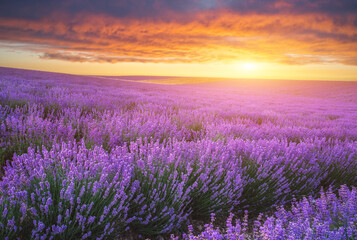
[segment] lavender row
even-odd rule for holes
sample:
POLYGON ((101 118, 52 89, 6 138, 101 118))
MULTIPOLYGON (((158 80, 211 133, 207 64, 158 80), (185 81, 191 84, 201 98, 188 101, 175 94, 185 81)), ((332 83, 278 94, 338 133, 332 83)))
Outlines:
MULTIPOLYGON (((253 224, 249 224, 247 214, 242 221, 238 218, 234 223, 233 219, 234 215, 232 213, 227 220, 225 229, 214 227, 214 215, 212 215, 211 223, 206 225, 204 230, 198 234, 194 234, 194 229, 190 224, 189 229, 189 233, 184 235, 184 239, 194 240, 205 239, 254 239, 259 240, 268 239, 272 240, 285 239, 297 240, 304 239, 334 239, 336 240, 357 239, 357 192, 356 188, 352 188, 352 190, 345 186, 342 186, 338 191, 338 195, 330 190, 326 192, 321 191, 321 195, 318 199, 306 198, 292 204, 288 210, 281 207, 271 216, 265 216, 261 215, 255 220, 253 224)), ((172 236, 171 239, 179 239, 178 237, 172 236)))
POLYGON ((338 185, 343 184, 356 185, 357 157, 356 145, 337 144, 332 145, 320 140, 304 144, 293 145, 276 140, 246 141, 242 140, 185 142, 179 141, 161 142, 139 141, 128 146, 117 147, 109 153, 100 146, 90 150, 84 144, 70 143, 55 144, 50 150, 43 149, 41 153, 29 148, 28 153, 16 157, 4 167, 5 173, 0 184, 2 204, 6 208, 12 204, 15 218, 5 218, 3 222, 16 221, 14 227, 5 229, 3 234, 30 234, 36 239, 55 237, 59 239, 67 236, 84 237, 101 233, 99 239, 116 231, 121 232, 130 229, 146 236, 171 233, 183 229, 189 219, 207 218, 212 213, 223 216, 231 210, 238 213, 247 210, 253 213, 263 212, 291 201, 293 197, 316 193, 320 186, 338 185))

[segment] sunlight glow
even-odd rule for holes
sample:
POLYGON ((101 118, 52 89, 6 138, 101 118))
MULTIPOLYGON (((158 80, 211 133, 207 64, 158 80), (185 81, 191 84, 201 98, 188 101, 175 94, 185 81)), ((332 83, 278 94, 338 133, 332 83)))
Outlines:
POLYGON ((251 63, 243 63, 242 66, 243 69, 249 71, 255 70, 257 66, 255 65, 257 64, 251 63))

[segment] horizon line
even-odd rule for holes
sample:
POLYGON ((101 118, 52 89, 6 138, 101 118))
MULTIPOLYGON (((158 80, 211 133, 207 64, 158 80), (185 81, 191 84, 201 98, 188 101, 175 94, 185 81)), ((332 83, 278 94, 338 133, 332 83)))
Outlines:
MULTIPOLYGON (((14 69, 19 70, 39 72, 68 75, 75 76, 100 77, 143 77, 147 76, 150 77, 154 77, 181 78, 207 78, 211 79, 234 80, 250 80, 254 81, 261 80, 270 80, 275 81, 273 80, 282 81, 295 81, 318 82, 344 82, 349 83, 353 82, 357 83, 357 79, 353 80, 333 80, 323 79, 319 80, 309 79, 297 79, 275 78, 250 78, 248 77, 244 78, 238 77, 234 77, 230 78, 230 77, 208 76, 204 76, 174 75, 151 75, 143 74, 145 75, 140 74, 130 75, 131 74, 119 75, 110 75, 88 74, 78 74, 65 72, 53 71, 42 70, 30 68, 20 68, 14 67, 0 66, 0 68, 14 69)), ((111 79, 114 80, 116 79, 111 79)))

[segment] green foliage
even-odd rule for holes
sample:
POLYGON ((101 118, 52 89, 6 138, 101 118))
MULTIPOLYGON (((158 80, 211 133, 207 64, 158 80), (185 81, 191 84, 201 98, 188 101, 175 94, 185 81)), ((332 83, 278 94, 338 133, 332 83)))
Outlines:
POLYGON ((337 186, 344 185, 344 184, 348 186, 356 186, 357 184, 357 160, 356 156, 349 160, 347 155, 345 159, 342 159, 336 160, 332 163, 327 163, 329 164, 322 162, 321 164, 321 168, 322 168, 325 175, 321 182, 321 187, 327 188, 332 185, 337 186))
POLYGON ((6 199, 0 196, 0 239, 15 239, 21 236, 22 232, 26 229, 26 225, 29 224, 24 221, 28 220, 26 218, 27 209, 25 204, 15 200, 6 198, 6 199))
POLYGON ((244 185, 240 204, 234 209, 239 212, 244 209, 249 211, 250 215, 256 215, 263 211, 267 211, 271 209, 275 206, 279 205, 279 201, 287 189, 286 179, 282 178, 279 172, 281 172, 281 166, 259 163, 254 159, 252 159, 247 156, 242 156, 241 161, 242 175, 243 183, 244 185))
POLYGON ((194 161, 194 163, 184 167, 190 172, 187 185, 194 187, 190 194, 191 201, 189 206, 192 210, 192 217, 195 218, 204 219, 209 217, 214 212, 216 216, 225 215, 231 210, 235 204, 234 202, 240 197, 242 187, 241 184, 240 177, 234 178, 229 174, 229 170, 220 167, 218 162, 211 160, 208 163, 204 164, 194 161))
POLYGON ((180 172, 176 169, 174 164, 163 164, 159 162, 155 162, 150 165, 135 168, 132 184, 137 187, 136 195, 134 195, 129 214, 134 220, 130 223, 130 227, 139 233, 145 236, 152 236, 160 234, 169 233, 174 230, 182 229, 183 225, 186 221, 188 216, 191 211, 188 208, 188 199, 190 188, 187 187, 185 179, 185 175, 180 172))
POLYGON ((12 109, 23 108, 28 105, 27 101, 18 99, 4 99, 0 100, 0 105, 5 106, 7 106, 12 109))
MULTIPOLYGON (((12 140, 10 144, 3 148, 0 148, 0 167, 2 168, 6 163, 6 161, 11 160, 14 154, 20 155, 27 152, 28 147, 32 146, 31 145, 31 142, 26 142, 15 138, 15 139, 12 140)), ((39 143, 39 139, 38 141, 33 141, 39 145, 36 146, 40 146, 38 143, 39 143)))

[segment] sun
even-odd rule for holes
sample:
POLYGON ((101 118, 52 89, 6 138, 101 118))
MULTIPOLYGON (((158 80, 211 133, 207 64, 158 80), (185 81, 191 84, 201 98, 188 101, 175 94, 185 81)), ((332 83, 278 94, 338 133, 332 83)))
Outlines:
POLYGON ((252 63, 243 63, 242 66, 243 69, 249 71, 255 70, 256 68, 256 64, 252 63))

